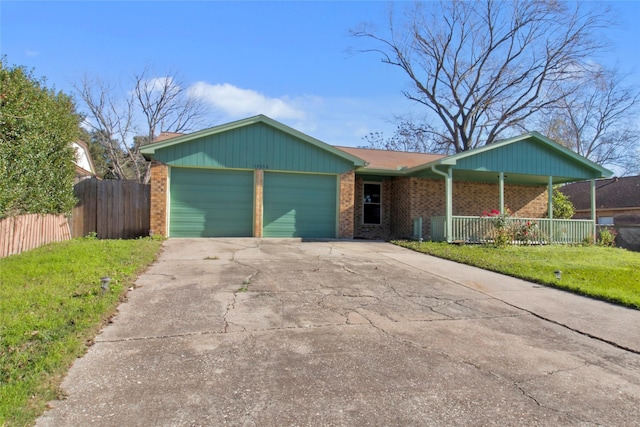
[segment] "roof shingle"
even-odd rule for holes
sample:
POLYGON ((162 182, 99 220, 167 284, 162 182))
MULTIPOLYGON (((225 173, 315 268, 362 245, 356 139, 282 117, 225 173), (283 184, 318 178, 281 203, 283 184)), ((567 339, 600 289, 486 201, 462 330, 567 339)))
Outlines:
MULTIPOLYGON (((640 176, 632 176, 628 177, 617 177, 606 179, 596 180, 596 202, 597 208, 627 208, 640 207, 640 176)), ((591 204, 590 197, 590 181, 583 181, 570 184, 561 187, 560 189, 569 199, 577 210, 590 209, 591 204)))
POLYGON ((410 168, 428 163, 444 157, 446 155, 409 152, 392 151, 364 148, 360 148, 336 146, 337 148, 361 159, 366 161, 369 164, 365 167, 369 169, 392 170, 397 170, 405 168, 410 168))

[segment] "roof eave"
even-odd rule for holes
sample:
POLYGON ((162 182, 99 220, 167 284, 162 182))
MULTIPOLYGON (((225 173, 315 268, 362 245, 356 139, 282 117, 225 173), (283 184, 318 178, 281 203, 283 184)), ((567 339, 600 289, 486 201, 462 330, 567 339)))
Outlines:
POLYGON ((415 173, 438 165, 455 166, 458 160, 467 157, 475 155, 523 140, 533 137, 544 143, 551 148, 569 157, 587 167, 593 170, 600 175, 594 178, 609 178, 615 174, 611 171, 580 155, 537 132, 533 131, 525 134, 503 140, 481 147, 448 156, 428 163, 410 168, 407 173, 415 173))
POLYGON ((141 147, 140 152, 148 159, 154 155, 156 150, 183 143, 192 140, 224 132, 249 125, 259 123, 264 123, 296 137, 346 160, 353 162, 355 167, 363 167, 366 163, 364 160, 350 154, 283 124, 272 119, 264 115, 260 114, 255 116, 220 125, 185 135, 176 137, 141 147))
POLYGON ((375 168, 361 167, 355 170, 356 174, 378 175, 383 176, 405 176, 408 169, 393 169, 375 168))

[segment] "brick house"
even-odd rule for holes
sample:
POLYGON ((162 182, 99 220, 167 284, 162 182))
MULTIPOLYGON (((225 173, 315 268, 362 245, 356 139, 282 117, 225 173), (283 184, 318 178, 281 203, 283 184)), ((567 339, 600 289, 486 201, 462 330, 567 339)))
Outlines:
POLYGON ((141 151, 152 162, 151 179, 151 227, 154 233, 172 237, 219 237, 226 236, 389 239, 422 236, 439 240, 453 241, 457 219, 476 216, 490 209, 502 210, 506 206, 520 217, 545 218, 551 203, 549 188, 556 184, 611 176, 611 172, 583 158, 535 132, 495 143, 478 149, 450 156, 397 152, 333 146, 313 138, 263 115, 259 115, 186 135, 173 136, 143 147, 141 151))
MULTIPOLYGON (((598 225, 640 225, 640 176, 629 176, 627 177, 619 177, 597 180, 595 184, 596 206, 596 217, 598 225)), ((588 182, 577 182, 563 186, 559 189, 567 196, 574 206, 575 212, 573 217, 577 219, 590 218, 590 187, 588 182)))

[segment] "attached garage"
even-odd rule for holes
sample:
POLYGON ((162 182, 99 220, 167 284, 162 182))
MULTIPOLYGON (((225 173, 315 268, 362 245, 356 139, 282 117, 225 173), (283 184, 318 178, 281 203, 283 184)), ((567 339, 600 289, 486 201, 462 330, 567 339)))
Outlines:
POLYGON ((338 177, 334 175, 300 174, 272 172, 265 172, 264 181, 263 237, 283 237, 332 238, 336 236, 336 224, 337 220, 336 207, 338 177))
POLYGON ((253 171, 242 171, 218 169, 196 169, 175 167, 171 169, 170 182, 170 190, 169 235, 175 237, 249 237, 253 235, 253 186, 254 178, 253 171))
POLYGON ((146 158, 152 161, 151 222, 154 232, 170 237, 286 237, 317 238, 353 238, 353 222, 355 169, 366 164, 361 159, 277 122, 265 116, 261 115, 186 135, 181 135, 147 145, 141 149, 146 158))

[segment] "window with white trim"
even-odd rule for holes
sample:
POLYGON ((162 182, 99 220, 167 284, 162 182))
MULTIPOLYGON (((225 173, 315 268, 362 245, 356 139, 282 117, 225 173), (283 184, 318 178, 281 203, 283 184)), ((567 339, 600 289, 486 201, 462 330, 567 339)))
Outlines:
POLYGON ((381 184, 377 183, 363 183, 363 224, 368 225, 381 225, 381 184))
POLYGON ((602 216, 600 217, 599 217, 597 222, 599 226, 600 225, 614 225, 614 218, 612 217, 608 217, 602 216))

